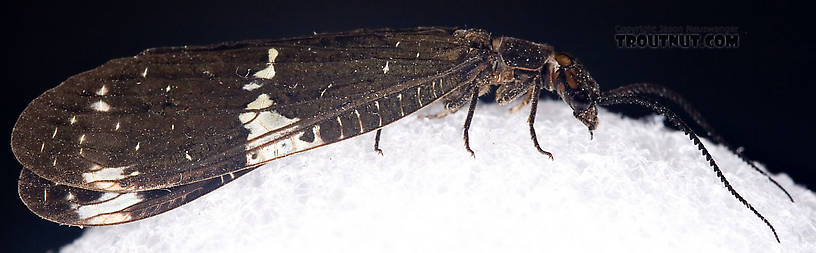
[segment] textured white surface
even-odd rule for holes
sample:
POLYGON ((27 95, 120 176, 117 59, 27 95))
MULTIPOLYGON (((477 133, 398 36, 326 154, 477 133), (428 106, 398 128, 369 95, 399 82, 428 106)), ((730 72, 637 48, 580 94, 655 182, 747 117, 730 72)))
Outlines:
POLYGON ((536 126, 543 149, 554 152, 554 162, 535 151, 530 140, 524 111, 509 115, 504 107, 486 105, 478 106, 471 130, 471 143, 477 155, 474 160, 463 148, 461 128, 465 115, 463 111, 439 120, 418 119, 411 116, 384 129, 381 144, 384 157, 372 151, 374 133, 285 158, 259 169, 183 207, 143 221, 111 227, 88 228, 81 238, 62 249, 68 252, 487 252, 816 252, 816 195, 783 174, 774 177, 796 198, 792 204, 781 191, 721 146, 707 145, 733 186, 775 226, 783 244, 778 244, 767 227, 727 192, 702 156, 681 132, 668 130, 654 116, 646 120, 629 119, 603 110, 599 113, 601 122, 592 141, 585 127, 572 117, 570 109, 560 101, 541 101, 536 126))

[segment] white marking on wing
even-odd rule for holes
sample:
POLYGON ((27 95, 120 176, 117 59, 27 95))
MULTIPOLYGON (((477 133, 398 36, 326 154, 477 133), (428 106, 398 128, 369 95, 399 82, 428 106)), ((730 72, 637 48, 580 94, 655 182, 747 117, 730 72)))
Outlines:
POLYGON ((131 213, 113 213, 111 214, 102 214, 86 220, 86 223, 91 224, 105 224, 120 223, 128 221, 132 219, 131 213))
POLYGON ((419 104, 420 107, 424 106, 423 105, 421 98, 421 86, 418 86, 417 89, 417 100, 419 104))
POLYGON ((397 95, 400 109, 401 116, 405 116, 404 110, 403 107, 402 98, 402 94, 399 94, 397 95))
POLYGON ((119 193, 109 192, 105 192, 105 193, 95 200, 91 201, 94 202, 101 202, 110 200, 115 198, 120 195, 119 193))
MULTIPOLYGON (((333 83, 330 83, 326 88, 321 91, 320 97, 322 98, 326 91, 332 87, 333 83)), ((356 73, 356 70, 355 71, 356 73)))
POLYGON ((293 135, 288 138, 283 139, 269 143, 265 143, 265 146, 262 147, 255 152, 247 152, 247 164, 256 164, 262 162, 271 160, 275 158, 283 156, 311 148, 324 144, 323 140, 319 135, 319 126, 314 126, 310 130, 306 130, 293 135), (312 131, 314 138, 311 142, 301 140, 301 138, 305 133, 305 131, 312 131))
POLYGON ((258 110, 267 108, 275 104, 275 102, 271 100, 268 94, 260 94, 254 101, 248 104, 247 105, 246 109, 249 110, 258 110))
POLYGON ((106 85, 102 85, 102 87, 94 93, 99 96, 103 96, 107 95, 108 91, 109 91, 106 85))
POLYGON ((98 165, 94 165, 88 170, 92 170, 82 174, 83 180, 87 183, 91 183, 99 181, 111 181, 123 179, 129 176, 123 172, 124 170, 132 166, 112 167, 102 167, 98 165))
POLYGON ((269 65, 264 69, 255 73, 253 76, 258 78, 271 79, 275 76, 276 73, 274 69, 274 63, 279 53, 275 48, 270 48, 268 51, 268 61, 267 65, 269 65))
POLYGON ((360 133, 363 133, 364 131, 363 127, 363 123, 362 123, 359 111, 356 109, 355 108, 354 112, 358 120, 359 125, 360 129, 360 133))
POLYGON ((99 181, 97 182, 93 182, 91 185, 96 189, 100 189, 106 191, 120 191, 132 189, 134 185, 132 183, 130 187, 126 188, 122 187, 122 185, 117 182, 103 181, 99 181))
POLYGON ((107 103, 105 101, 99 100, 99 101, 92 103, 90 107, 94 110, 96 111, 103 112, 108 112, 111 108, 111 106, 107 103))
POLYGON ((103 194, 96 202, 96 204, 84 205, 79 206, 75 211, 81 219, 88 219, 87 222, 91 224, 100 224, 117 223, 127 221, 133 217, 128 213, 118 213, 127 208, 143 201, 142 197, 139 197, 137 192, 131 192, 122 194, 110 193, 103 194), (114 194, 113 198, 108 194, 114 194))
POLYGON ((315 125, 312 129, 315 139, 312 143, 315 144, 321 144, 325 143, 321 136, 320 131, 320 127, 319 125, 315 125))
MULTIPOLYGON (((295 118, 288 118, 273 110, 267 110, 258 112, 245 112, 238 115, 239 121, 244 124, 244 128, 248 129, 250 132, 246 139, 250 141, 246 146, 246 150, 251 150, 257 147, 273 141, 281 137, 291 134, 297 126, 292 125, 301 119, 295 118), (266 134, 275 131, 275 134, 266 134)), ((246 110, 262 110, 272 106, 275 102, 270 100, 268 94, 260 94, 256 100, 248 104, 246 110)))
POLYGON ((375 101, 375 105, 377 109, 377 113, 379 120, 378 126, 380 126, 381 127, 383 122, 382 121, 381 113, 380 108, 379 102, 377 101, 375 101))
POLYGON ((262 85, 255 81, 251 81, 250 83, 244 85, 243 88, 244 90, 251 91, 261 87, 262 85))
POLYGON ((343 125, 340 117, 338 115, 337 120, 337 121, 339 125, 340 133, 340 137, 338 138, 342 139, 344 138, 343 125))
MULTIPOLYGON (((265 111, 257 113, 250 112, 239 114, 239 120, 246 125, 243 126, 250 131, 250 133, 247 138, 250 140, 265 134, 268 132, 276 130, 299 121, 299 118, 288 118, 274 111, 265 111), (258 117, 255 117, 256 113, 258 117)), ((269 136, 283 136, 281 135, 275 134, 269 136)))

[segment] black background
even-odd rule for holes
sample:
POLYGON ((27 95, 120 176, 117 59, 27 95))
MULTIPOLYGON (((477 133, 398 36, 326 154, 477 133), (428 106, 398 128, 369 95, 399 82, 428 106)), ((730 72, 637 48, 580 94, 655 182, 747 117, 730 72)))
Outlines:
MULTIPOLYGON (((808 21, 812 16, 805 7, 782 2, 761 4, 748 2, 724 3, 713 1, 666 4, 640 3, 610 3, 599 5, 536 1, 526 2, 419 1, 381 2, 340 1, 323 3, 292 0, 283 2, 267 1, 168 2, 124 1, 129 3, 48 3, 36 1, 4 3, 3 27, 6 58, 3 78, 4 112, 2 143, 7 143, 15 120, 29 101, 72 75, 91 69, 113 58, 132 56, 146 48, 261 38, 279 38, 362 28, 423 26, 438 25, 483 28, 497 35, 506 35, 549 44, 581 58, 604 90, 635 82, 651 82, 665 85, 685 95, 709 120, 711 125, 733 144, 744 146, 748 156, 767 165, 770 171, 788 173, 799 185, 816 186, 810 162, 813 134, 809 131, 812 126, 813 89, 811 83, 813 29, 808 21), (663 25, 738 26, 740 33, 740 47, 735 49, 617 49, 614 41, 615 27, 630 25, 663 25)), ((40 219, 25 208, 17 196, 16 181, 21 168, 8 147, 3 153, 2 189, 4 227, 1 248, 16 252, 40 252, 67 244, 80 235, 80 229, 57 225, 40 219)), ((642 116, 644 111, 628 111, 629 115, 642 116)))

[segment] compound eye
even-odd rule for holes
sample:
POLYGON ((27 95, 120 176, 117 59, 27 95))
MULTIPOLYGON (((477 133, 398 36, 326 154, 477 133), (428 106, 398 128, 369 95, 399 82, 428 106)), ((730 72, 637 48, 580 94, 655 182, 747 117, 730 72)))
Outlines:
POLYGON ((560 53, 560 52, 556 54, 554 58, 559 65, 565 67, 572 65, 573 61, 571 56, 565 53, 560 53))

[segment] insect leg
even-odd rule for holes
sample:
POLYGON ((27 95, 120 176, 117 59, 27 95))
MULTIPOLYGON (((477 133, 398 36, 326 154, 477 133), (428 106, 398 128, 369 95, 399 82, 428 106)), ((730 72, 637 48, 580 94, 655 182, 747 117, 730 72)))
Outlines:
POLYGON ((469 142, 469 130, 474 113, 475 109, 478 99, 479 90, 477 87, 473 87, 472 95, 468 112, 464 126, 464 142, 466 150, 475 158, 475 153, 471 148, 469 142))
POLYGON ((548 156, 552 160, 554 160, 553 156, 551 153, 544 150, 540 147, 535 130, 534 125, 537 107, 538 99, 540 91, 540 87, 535 86, 532 91, 532 95, 530 98, 531 102, 531 106, 530 113, 528 119, 528 123, 530 131, 531 138, 536 149, 541 153, 548 156))
POLYGON ((383 155, 383 153, 381 149, 379 147, 379 143, 381 135, 382 129, 378 129, 376 132, 375 142, 374 147, 374 151, 376 151, 379 155, 383 155))

